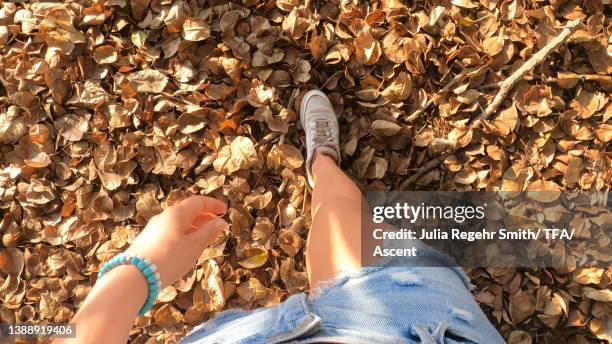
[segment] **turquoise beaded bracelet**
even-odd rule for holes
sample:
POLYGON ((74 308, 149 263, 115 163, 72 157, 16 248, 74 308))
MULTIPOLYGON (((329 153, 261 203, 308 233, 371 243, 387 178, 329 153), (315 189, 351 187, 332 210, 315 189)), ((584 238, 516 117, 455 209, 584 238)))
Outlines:
POLYGON ((141 316, 148 312, 153 305, 161 288, 161 281, 160 274, 157 270, 156 265, 146 258, 143 258, 137 255, 130 255, 126 253, 122 253, 117 255, 103 265, 99 270, 97 280, 101 279, 103 275, 112 269, 120 265, 125 265, 130 264, 135 266, 140 270, 147 281, 149 291, 147 299, 137 315, 141 316))

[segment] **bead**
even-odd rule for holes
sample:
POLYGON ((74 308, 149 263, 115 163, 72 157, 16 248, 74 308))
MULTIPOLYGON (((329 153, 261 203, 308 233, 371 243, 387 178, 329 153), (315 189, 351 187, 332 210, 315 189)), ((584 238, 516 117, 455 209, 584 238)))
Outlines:
POLYGON ((145 262, 144 261, 140 261, 137 265, 137 266, 141 271, 145 269, 147 266, 145 262))
POLYGON ((156 281, 155 277, 153 276, 155 275, 151 275, 147 277, 146 278, 148 283, 151 284, 155 283, 156 281))
POLYGON ((99 268, 97 278, 99 279, 106 273, 118 265, 131 264, 137 267, 141 272, 147 281, 148 287, 147 299, 138 314, 143 315, 149 311, 155 303, 161 287, 161 276, 156 265, 152 263, 149 259, 135 255, 133 256, 124 252, 113 257, 99 268))
POLYGON ((141 310, 142 314, 144 314, 149 311, 153 304, 149 299, 143 306, 141 310))

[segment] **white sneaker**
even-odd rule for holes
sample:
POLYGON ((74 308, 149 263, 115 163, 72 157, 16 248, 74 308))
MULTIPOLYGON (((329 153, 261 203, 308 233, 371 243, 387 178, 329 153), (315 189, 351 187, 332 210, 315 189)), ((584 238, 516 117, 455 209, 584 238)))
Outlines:
POLYGON ((304 95, 302 101, 300 109, 300 121, 306 135, 306 149, 307 153, 306 168, 309 185, 314 188, 314 180, 311 169, 312 162, 316 152, 331 156, 338 164, 340 161, 339 138, 339 130, 337 118, 332 106, 327 96, 319 90, 311 90, 304 95))

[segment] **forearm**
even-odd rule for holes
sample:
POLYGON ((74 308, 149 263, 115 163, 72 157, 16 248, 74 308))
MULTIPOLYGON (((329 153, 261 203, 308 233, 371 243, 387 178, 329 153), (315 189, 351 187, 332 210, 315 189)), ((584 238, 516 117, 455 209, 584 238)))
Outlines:
MULTIPOLYGON (((147 259, 147 264, 154 264, 155 268, 144 269, 152 280, 151 269, 155 269, 155 289, 158 293, 165 286, 157 279, 160 275, 167 285, 175 282, 193 266, 202 252, 229 225, 219 216, 227 211, 227 206, 222 202, 206 196, 191 196, 169 207, 153 218, 131 244, 127 251, 132 255, 147 259)), ((137 266, 126 264, 113 267, 107 271, 95 285, 71 322, 76 324, 76 339, 58 341, 54 344, 81 343, 125 344, 140 309, 144 306, 149 293, 149 283, 137 266)), ((111 266, 120 261, 116 260, 111 266)))
POLYGON ((77 338, 55 342, 64 344, 69 343, 126 343, 130 330, 133 325, 138 312, 145 302, 148 291, 148 284, 140 271, 134 265, 121 265, 106 273, 101 280, 96 283, 72 321, 76 326, 77 338))

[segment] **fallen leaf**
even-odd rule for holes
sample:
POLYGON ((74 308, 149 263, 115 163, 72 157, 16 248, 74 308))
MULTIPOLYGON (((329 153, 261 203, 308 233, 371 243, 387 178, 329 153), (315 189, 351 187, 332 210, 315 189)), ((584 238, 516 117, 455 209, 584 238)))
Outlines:
POLYGON ((502 50, 504 46, 504 41, 503 37, 499 36, 493 36, 488 38, 483 41, 483 48, 486 53, 490 56, 494 56, 500 53, 502 50))
POLYGON ((118 54, 117 50, 113 47, 109 45, 104 45, 96 48, 93 55, 95 63, 104 64, 110 64, 115 63, 118 59, 118 54))
POLYGON ((408 98, 412 90, 412 82, 408 73, 402 71, 394 81, 387 87, 381 92, 381 95, 391 101, 399 101, 404 100, 408 98))
POLYGON ((168 80, 167 76, 156 70, 148 69, 150 70, 144 70, 131 73, 127 77, 135 91, 139 93, 161 93, 165 88, 167 84, 168 80))
POLYGON ((195 18, 187 18, 183 23, 182 28, 181 35, 185 40, 190 41, 201 41, 207 39, 210 35, 210 27, 205 19, 195 18))
POLYGON ((254 269, 263 266, 267 262, 268 258, 268 253, 265 249, 259 248, 251 248, 244 251, 243 254, 246 258, 241 260, 237 263, 248 269, 254 269))

